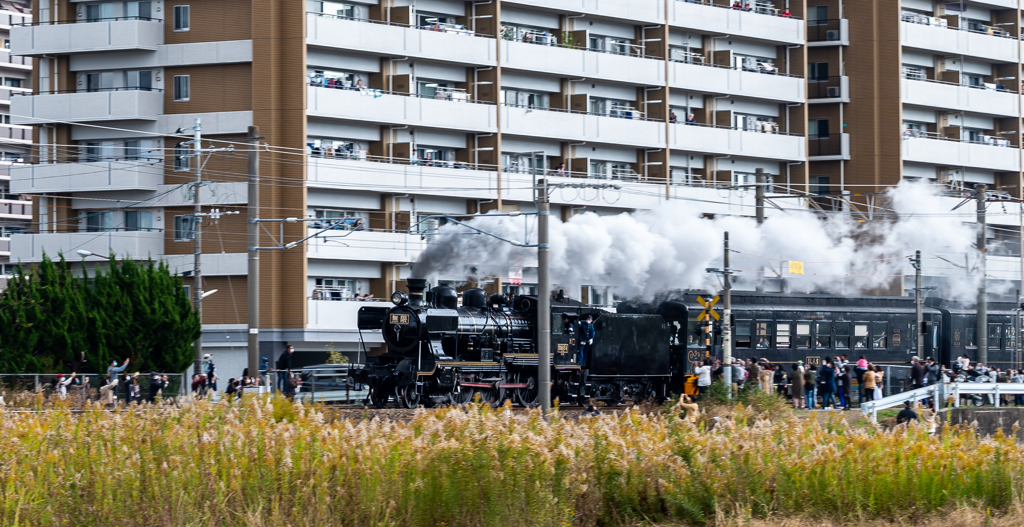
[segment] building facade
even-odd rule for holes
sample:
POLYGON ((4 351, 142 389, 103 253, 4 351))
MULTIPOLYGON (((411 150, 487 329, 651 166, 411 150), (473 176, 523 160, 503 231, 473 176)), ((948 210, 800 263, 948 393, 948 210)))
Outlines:
MULTIPOLYGON (((12 124, 34 127, 34 163, 12 170, 11 191, 34 196, 33 234, 12 238, 12 259, 30 263, 59 253, 87 265, 103 265, 101 257, 76 255, 77 251, 166 260, 186 276, 192 270, 192 201, 198 192, 204 209, 242 212, 202 224, 203 290, 219 290, 203 302, 204 346, 230 354, 230 372, 243 367, 245 342, 247 164, 243 136, 255 124, 268 147, 260 152, 260 217, 315 220, 267 225, 260 245, 284 245, 335 224, 340 230, 292 249, 261 252, 261 339, 269 357, 290 343, 303 352, 343 351, 355 355, 362 345, 354 323, 360 295, 383 299, 401 287, 437 221, 430 215, 533 210, 533 184, 538 174, 553 183, 595 183, 606 188, 564 189, 551 194, 553 214, 564 220, 584 210, 606 214, 650 208, 678 199, 699 203, 706 214, 753 214, 753 190, 722 193, 721 187, 750 184, 760 168, 776 191, 805 190, 809 181, 807 59, 805 0, 762 0, 735 8, 727 1, 635 0, 352 1, 218 0, 84 2, 41 0, 32 7, 35 22, 12 28, 12 55, 37 59, 31 95, 12 99, 12 124), (202 159, 202 185, 192 185, 198 163, 188 155, 194 120, 200 118, 205 147, 236 147, 202 159)), ((485 282, 492 290, 531 287, 532 269, 511 270, 508 277, 452 277, 485 282)), ((585 287, 578 295, 589 301, 608 302, 606 290, 585 287)))
POLYGON ((10 101, 13 97, 31 92, 31 74, 33 59, 12 54, 10 50, 10 31, 13 26, 31 21, 31 11, 29 2, 1 1, 0 6, 0 39, 4 43, 0 53, 0 289, 5 284, 14 267, 10 260, 10 238, 13 233, 31 232, 31 200, 10 191, 10 166, 25 162, 30 154, 32 139, 32 128, 11 123, 10 101))

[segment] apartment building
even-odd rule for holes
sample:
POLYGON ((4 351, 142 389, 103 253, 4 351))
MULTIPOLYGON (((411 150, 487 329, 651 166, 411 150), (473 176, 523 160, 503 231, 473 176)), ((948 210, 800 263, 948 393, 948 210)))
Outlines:
POLYGON ((1018 2, 1011 0, 983 0, 936 2, 930 0, 872 1, 869 6, 836 0, 810 0, 808 4, 808 55, 810 184, 822 194, 874 193, 905 178, 931 179, 966 191, 983 184, 1002 195, 1021 197, 1020 60, 1020 16, 1018 2))
POLYGON ((13 164, 23 163, 28 156, 32 139, 31 127, 12 124, 9 106, 12 96, 31 92, 31 80, 32 58, 14 55, 10 51, 10 30, 13 25, 32 21, 29 2, 0 1, 0 38, 4 44, 0 52, 0 289, 4 286, 13 269, 10 259, 10 236, 14 233, 31 231, 31 201, 11 192, 9 185, 10 176, 9 169, 13 164))
MULTIPOLYGON (((551 192, 552 211, 564 220, 583 210, 611 214, 681 202, 699 203, 705 214, 753 214, 753 190, 729 193, 714 187, 750 183, 761 168, 780 191, 808 184, 805 0, 763 0, 746 2, 663 0, 393 0, 336 2, 267 0, 97 1, 40 0, 33 8, 34 23, 12 28, 13 55, 38 59, 32 94, 12 100, 12 123, 34 126, 35 163, 12 170, 11 189, 35 196, 34 233, 12 238, 12 258, 29 262, 60 252, 85 265, 106 265, 100 256, 79 257, 77 251, 165 260, 187 276, 192 268, 192 200, 198 191, 205 210, 240 210, 242 214, 203 221, 203 290, 219 290, 203 302, 204 345, 241 371, 246 335, 246 157, 238 140, 255 124, 270 147, 260 153, 260 217, 313 219, 266 226, 262 246, 289 243, 333 225, 336 229, 295 248, 262 252, 260 332, 268 357, 291 343, 301 352, 343 351, 354 355, 363 345, 354 324, 360 295, 383 299, 404 286, 410 266, 440 222, 431 215, 533 210, 534 179, 571 185, 551 192), (200 118, 205 147, 236 147, 203 160, 203 186, 191 185, 197 162, 185 156, 194 120, 200 118)), ((492 290, 528 291, 536 281, 533 269, 513 269, 499 277, 475 277, 471 261, 450 279, 486 283, 492 290)), ((606 289, 585 287, 578 294, 586 301, 609 303, 606 289)))

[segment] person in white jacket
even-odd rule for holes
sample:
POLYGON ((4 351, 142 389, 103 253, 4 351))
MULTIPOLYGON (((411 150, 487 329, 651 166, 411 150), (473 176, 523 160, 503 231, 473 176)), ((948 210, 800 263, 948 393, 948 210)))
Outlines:
POLYGON ((74 371, 69 378, 65 378, 63 374, 59 374, 57 380, 56 386, 58 395, 61 400, 65 400, 67 398, 68 386, 72 383, 76 376, 74 371))

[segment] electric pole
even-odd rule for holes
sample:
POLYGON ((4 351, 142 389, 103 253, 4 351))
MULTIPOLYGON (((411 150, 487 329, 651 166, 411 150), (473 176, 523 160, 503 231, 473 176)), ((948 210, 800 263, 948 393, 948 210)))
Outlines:
POLYGON ((732 390, 732 357, 731 348, 732 344, 731 311, 730 255, 729 242, 729 232, 724 232, 724 267, 723 271, 724 297, 724 304, 722 325, 723 343, 723 369, 724 379, 731 398, 732 390))
POLYGON ((764 172, 762 168, 756 168, 756 175, 755 197, 756 211, 756 220, 758 225, 763 224, 765 219, 764 209, 765 195, 765 186, 766 180, 764 172))
MULTIPOLYGON (((203 165, 201 155, 202 150, 201 137, 201 119, 197 117, 194 121, 193 156, 195 160, 195 178, 192 191, 193 192, 194 212, 192 220, 194 241, 194 253, 193 286, 195 302, 195 309, 202 327, 202 300, 203 296, 201 272, 201 228, 202 224, 201 209, 201 175, 203 165)), ((194 374, 201 374, 203 354, 202 349, 202 330, 194 343, 195 356, 194 374)))
POLYGON ((919 359, 923 359, 924 339, 925 334, 923 323, 923 303, 922 270, 921 251, 917 250, 913 259, 912 264, 915 269, 915 298, 916 320, 916 355, 919 359))
POLYGON ((543 417, 547 419, 551 404, 551 348, 551 319, 549 261, 549 205, 547 191, 547 183, 546 178, 538 181, 535 192, 536 202, 538 210, 538 361, 538 374, 539 394, 543 417))
POLYGON ((978 233, 977 234, 977 247, 979 254, 979 273, 980 277, 977 304, 977 342, 978 350, 977 357, 978 361, 988 367, 987 309, 986 280, 986 204, 987 194, 985 185, 979 185, 976 192, 978 233))
POLYGON ((255 126, 249 126, 247 136, 249 144, 248 157, 248 210, 247 233, 248 270, 247 281, 248 362, 249 376, 260 377, 259 368, 259 334, 260 314, 259 310, 260 300, 259 280, 260 276, 259 235, 259 147, 257 140, 260 130, 255 126))

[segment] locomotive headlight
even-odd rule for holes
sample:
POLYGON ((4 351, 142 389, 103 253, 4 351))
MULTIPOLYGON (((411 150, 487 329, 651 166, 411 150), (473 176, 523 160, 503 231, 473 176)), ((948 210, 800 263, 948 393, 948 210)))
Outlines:
POLYGON ((395 291, 391 296, 391 300, 394 304, 399 306, 407 304, 409 299, 406 293, 401 291, 395 291))

